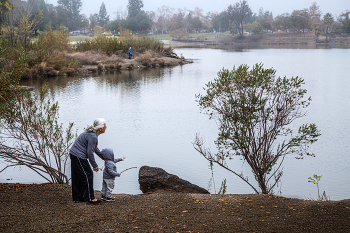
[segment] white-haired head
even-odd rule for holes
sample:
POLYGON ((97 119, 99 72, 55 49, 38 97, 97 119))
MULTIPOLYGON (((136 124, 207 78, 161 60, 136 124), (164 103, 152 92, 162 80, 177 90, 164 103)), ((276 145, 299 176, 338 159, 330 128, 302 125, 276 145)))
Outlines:
POLYGON ((96 119, 95 119, 92 126, 87 127, 85 131, 88 132, 94 132, 96 133, 98 129, 103 128, 105 126, 106 122, 104 118, 98 118, 96 119))
POLYGON ((106 123, 106 122, 104 118, 96 118, 98 119, 94 120, 93 125, 93 127, 97 130, 104 127, 106 123))

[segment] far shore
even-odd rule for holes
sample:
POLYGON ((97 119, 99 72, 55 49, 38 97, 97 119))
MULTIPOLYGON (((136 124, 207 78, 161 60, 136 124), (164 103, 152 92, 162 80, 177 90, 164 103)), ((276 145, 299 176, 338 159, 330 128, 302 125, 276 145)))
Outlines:
POLYGON ((350 48, 350 37, 345 35, 341 36, 337 36, 333 37, 327 42, 325 36, 319 36, 317 43, 313 32, 297 33, 292 33, 276 32, 274 33, 265 33, 261 35, 246 35, 243 40, 236 36, 205 37, 205 40, 200 40, 195 38, 176 40, 163 40, 164 44, 170 46, 174 48, 181 47, 213 47, 217 48, 234 47, 250 49, 251 48, 291 48, 289 49, 297 48, 295 49, 302 48, 312 49, 325 48, 350 48))

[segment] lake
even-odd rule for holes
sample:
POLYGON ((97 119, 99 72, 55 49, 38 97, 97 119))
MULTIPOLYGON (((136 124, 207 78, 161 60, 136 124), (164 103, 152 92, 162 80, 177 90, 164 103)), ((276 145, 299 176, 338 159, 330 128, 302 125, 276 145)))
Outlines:
MULTIPOLYGON (((214 141, 217 134, 217 125, 205 115, 201 114, 194 95, 204 92, 202 87, 217 76, 217 72, 224 67, 228 69, 244 64, 251 66, 257 63, 263 63, 265 68, 275 68, 277 76, 298 76, 304 78, 308 96, 312 97, 311 105, 307 108, 308 114, 292 124, 295 129, 303 123, 316 123, 322 134, 319 139, 310 149, 317 157, 306 157, 302 160, 295 159, 293 155, 287 157, 284 162, 284 173, 280 184, 274 191, 279 195, 304 199, 310 198, 317 199, 317 186, 307 181, 312 174, 322 175, 319 185, 321 192, 325 191, 333 200, 348 199, 350 194, 350 145, 349 141, 350 87, 350 49, 241 49, 179 48, 174 51, 188 59, 193 59, 194 63, 176 67, 116 72, 112 74, 108 74, 53 78, 49 79, 23 82, 24 85, 40 86, 47 81, 52 96, 60 103, 60 121, 66 126, 72 121, 79 133, 96 118, 101 117, 107 119, 107 132, 99 136, 99 149, 111 147, 117 157, 126 156, 125 161, 117 163, 118 171, 135 166, 139 168, 144 165, 162 168, 168 172, 204 188, 208 188, 208 183, 212 175, 207 162, 193 147, 192 143, 197 132, 205 138, 205 145, 215 151, 214 141)), ((255 193, 252 189, 239 178, 217 166, 214 166, 214 178, 217 191, 223 179, 227 178, 227 193, 240 194, 255 193)), ((12 168, 0 174, 0 182, 40 183, 45 181, 37 175, 25 168, 12 168)), ((116 179, 114 193, 140 194, 138 182, 138 168, 124 172, 121 177, 116 179)), ((230 168, 249 177, 251 182, 258 187, 247 164, 237 157, 228 163, 230 168)), ((96 172, 94 178, 95 190, 100 190, 102 185, 102 172, 96 172)), ((100 168, 104 165, 102 160, 96 158, 100 168)), ((212 186, 209 192, 216 193, 212 186)))

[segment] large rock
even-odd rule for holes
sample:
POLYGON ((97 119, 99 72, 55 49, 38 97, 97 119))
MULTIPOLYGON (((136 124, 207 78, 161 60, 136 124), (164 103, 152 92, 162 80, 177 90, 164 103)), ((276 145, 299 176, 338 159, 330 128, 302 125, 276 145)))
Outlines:
POLYGON ((178 176, 167 173, 165 170, 156 167, 142 166, 139 171, 139 178, 140 190, 144 193, 151 191, 162 190, 168 190, 178 192, 194 193, 209 194, 207 190, 202 188, 187 181, 179 178, 178 176))

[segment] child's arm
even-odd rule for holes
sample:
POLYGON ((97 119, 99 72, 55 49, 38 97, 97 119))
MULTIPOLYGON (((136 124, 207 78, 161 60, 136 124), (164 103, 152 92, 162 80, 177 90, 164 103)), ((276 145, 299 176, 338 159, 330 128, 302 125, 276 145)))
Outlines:
POLYGON ((117 158, 113 161, 116 163, 122 161, 124 161, 125 157, 124 156, 121 158, 117 158))
POLYGON ((106 164, 105 170, 106 168, 107 172, 107 173, 111 174, 110 175, 119 177, 120 175, 121 174, 114 170, 113 169, 114 166, 110 164, 106 164))

